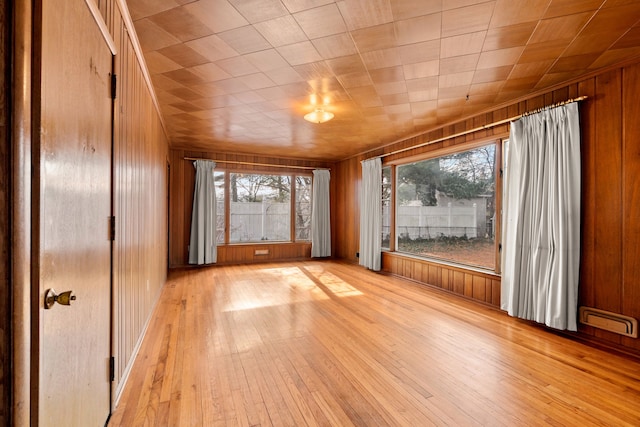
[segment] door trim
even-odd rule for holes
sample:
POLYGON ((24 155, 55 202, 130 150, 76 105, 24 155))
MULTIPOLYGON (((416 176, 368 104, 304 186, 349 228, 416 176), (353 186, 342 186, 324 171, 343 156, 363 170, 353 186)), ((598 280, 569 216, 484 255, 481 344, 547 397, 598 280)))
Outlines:
POLYGON ((10 279, 13 304, 11 308, 12 377, 11 382, 11 425, 30 425, 31 405, 31 339, 31 218, 31 195, 32 119, 31 115, 32 101, 32 28, 33 13, 32 2, 27 0, 18 0, 13 3, 12 19, 14 28, 13 41, 13 71, 11 122, 11 219, 11 274, 10 279))

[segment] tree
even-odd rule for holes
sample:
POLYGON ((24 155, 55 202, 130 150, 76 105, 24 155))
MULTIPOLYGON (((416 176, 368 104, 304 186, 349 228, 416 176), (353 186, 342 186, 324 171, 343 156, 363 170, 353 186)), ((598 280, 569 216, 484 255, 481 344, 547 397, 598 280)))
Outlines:
POLYGON ((437 158, 410 164, 398 168, 398 182, 407 186, 413 189, 413 199, 400 200, 401 203, 411 200, 420 200, 424 206, 433 206, 437 204, 436 191, 441 180, 439 161, 437 158))
POLYGON ((401 205, 411 200, 420 200, 423 206, 433 206, 437 204, 436 193, 440 192, 457 199, 470 199, 494 194, 495 181, 494 177, 495 159, 495 145, 491 144, 479 148, 402 166, 398 168, 398 182, 405 187, 398 190, 401 205), (412 195, 406 194, 410 188, 412 195))
POLYGON ((491 144, 475 149, 453 154, 442 159, 441 165, 446 174, 441 191, 449 195, 458 199, 469 199, 481 196, 493 195, 495 183, 495 145, 491 144))
POLYGON ((242 174, 232 173, 230 177, 230 188, 232 196, 232 201, 251 202, 261 202, 263 199, 275 202, 287 202, 290 198, 290 176, 253 174, 242 174))

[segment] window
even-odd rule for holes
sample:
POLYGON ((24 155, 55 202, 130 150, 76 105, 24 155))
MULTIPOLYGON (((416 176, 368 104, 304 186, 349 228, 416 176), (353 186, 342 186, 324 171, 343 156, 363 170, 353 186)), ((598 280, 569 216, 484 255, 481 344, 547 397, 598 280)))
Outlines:
POLYGON ((495 270, 496 251, 495 234, 495 175, 496 144, 490 144, 481 147, 409 164, 397 166, 396 199, 396 250, 415 255, 436 258, 468 265, 495 270))
POLYGON ((382 242, 381 247, 388 250, 390 249, 391 205, 392 182, 391 167, 382 167, 382 222, 381 220, 382 228, 382 242))
POLYGON ((310 176, 296 176, 296 196, 295 229, 295 237, 297 241, 307 241, 311 240, 311 208, 312 180, 310 176))
POLYGON ((215 172, 217 202, 217 214, 218 244, 225 244, 225 217, 228 218, 229 243, 272 242, 309 241, 311 237, 311 219, 312 177, 308 175, 253 174, 229 172, 215 172), (225 194, 225 175, 229 181, 227 186, 229 194, 225 194), (296 199, 292 207, 292 197, 296 199), (292 208, 295 208, 292 218, 292 208))
POLYGON ((291 204, 291 176, 252 174, 230 173, 230 242, 291 241, 291 204))
POLYGON ((225 171, 214 171, 214 177, 216 200, 216 240, 217 244, 224 244, 225 240, 225 171))

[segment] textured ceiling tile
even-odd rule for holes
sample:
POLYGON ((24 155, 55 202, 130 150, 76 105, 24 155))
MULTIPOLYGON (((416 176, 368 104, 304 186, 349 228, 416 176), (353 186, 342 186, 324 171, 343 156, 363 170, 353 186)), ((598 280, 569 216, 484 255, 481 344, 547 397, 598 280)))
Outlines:
POLYGON ((228 0, 250 23, 255 23, 264 21, 282 16, 287 15, 289 12, 280 0, 228 0))
POLYGON ((444 88, 460 86, 466 86, 470 85, 474 76, 474 71, 468 71, 466 72, 459 73, 440 75, 439 78, 439 88, 444 88))
POLYGON ((406 94, 407 92, 406 81, 398 81, 397 82, 381 83, 375 84, 376 92, 381 96, 385 95, 400 94, 406 94))
POLYGON ((350 74, 348 73, 366 72, 366 68, 361 59, 360 55, 351 55, 328 60, 326 61, 329 66, 332 70, 335 75, 350 74))
POLYGON ((265 38, 252 26, 247 26, 224 32, 218 34, 219 37, 240 54, 245 54, 263 50, 270 48, 271 46, 265 38))
POLYGON ((180 40, 169 32, 160 27, 148 19, 142 19, 135 23, 136 32, 142 49, 145 52, 157 50, 168 46, 175 45, 181 42, 180 40))
POLYGON ((472 54, 468 55, 459 56, 443 59, 439 62, 440 68, 439 70, 440 74, 447 74, 456 73, 475 70, 477 66, 478 60, 480 56, 479 54, 472 54))
POLYGON ((255 73, 259 70, 249 61, 243 56, 239 56, 217 61, 215 64, 230 75, 236 77, 245 75, 255 73))
POLYGON ((424 62, 409 64, 403 66, 404 75, 406 79, 413 79, 432 76, 438 75, 440 70, 440 60, 433 60, 424 62))
POLYGON ((384 68, 370 71, 371 80, 375 83, 385 83, 401 81, 405 81, 404 71, 402 66, 396 66, 394 67, 384 68))
POLYGON ((163 72, 171 71, 182 68, 182 66, 172 60, 161 54, 157 52, 148 52, 144 54, 144 55, 149 71, 152 74, 165 73, 163 72))
POLYGON ((441 46, 440 39, 408 45, 400 46, 398 49, 402 63, 406 65, 419 62, 423 62, 441 58, 441 46))
POLYGON ((442 0, 397 0, 390 3, 393 12, 393 16, 396 21, 399 21, 420 16, 441 12, 442 10, 442 0))
POLYGON ((290 13, 294 13, 313 8, 327 4, 334 3, 335 0, 282 0, 282 1, 290 13))
POLYGON ((206 36, 212 34, 213 30, 208 27, 195 17, 186 11, 184 7, 178 7, 152 16, 147 19, 175 37, 184 42, 206 36))
POLYGON ((128 6, 131 18, 135 21, 176 7, 180 5, 174 0, 141 0, 137 1, 129 1, 128 6))
POLYGON ((297 71, 293 68, 287 65, 286 67, 279 68, 272 70, 264 70, 265 74, 277 84, 282 85, 303 81, 304 80, 297 71))
POLYGON ((536 28, 538 23, 537 21, 533 21, 524 23, 488 29, 484 43, 483 50, 494 50, 526 45, 528 43, 533 32, 536 28))
POLYGON ((310 40, 313 39, 343 33, 347 30, 346 26, 338 9, 335 4, 330 4, 294 14, 293 16, 310 40))
POLYGON ((345 0, 337 2, 339 8, 349 30, 356 30, 388 23, 393 22, 393 14, 388 0, 345 0))
POLYGON ((482 50, 486 35, 486 31, 480 31, 451 37, 441 38, 441 57, 446 58, 466 55, 480 53, 482 50))
POLYGON ((354 41, 360 53, 389 48, 397 46, 396 38, 393 24, 384 24, 378 26, 365 28, 351 32, 354 41))
POLYGON ((253 90, 262 89, 275 86, 275 83, 268 77, 263 73, 254 73, 256 74, 251 74, 240 77, 240 81, 253 90))
POLYGON ((551 66, 555 62, 552 60, 545 60, 547 61, 530 62, 526 63, 522 63, 516 64, 510 74, 510 78, 515 79, 519 79, 521 78, 539 76, 547 72, 551 66))
MULTIPOLYGON (((380 95, 380 98, 384 106, 403 104, 409 103, 409 97, 407 91, 404 92, 394 93, 386 95, 380 95)), ((406 90, 406 84, 405 87, 406 90)))
POLYGON ((185 85, 195 85, 204 83, 208 82, 206 80, 190 71, 184 68, 172 71, 164 73, 162 75, 179 83, 185 85))
POLYGON ((595 11, 603 4, 603 0, 553 0, 547 9, 543 17, 544 18, 550 18, 569 15, 586 11, 595 11))
POLYGON ((384 49, 367 52, 361 54, 364 64, 368 69, 372 70, 400 65, 403 63, 399 49, 395 48, 387 48, 389 49, 384 49))
POLYGON ((509 0, 497 0, 491 23, 491 28, 508 26, 531 21, 536 21, 542 18, 551 0, 527 0, 526 2, 509 0))
POLYGON ((200 0, 185 5, 184 9, 197 18, 215 33, 221 32, 248 25, 249 23, 228 1, 224 0, 209 1, 207 0, 200 0))
POLYGON ((402 21, 395 22, 395 30, 397 43, 400 45, 406 45, 426 41, 439 39, 441 35, 441 24, 442 16, 439 12, 431 15, 423 16, 402 21))
POLYGON ((322 58, 310 41, 302 42, 277 48, 278 51, 289 64, 293 66, 316 62, 322 60, 322 58))
POLYGON ((368 73, 364 72, 362 73, 355 73, 342 75, 338 76, 338 79, 344 88, 347 89, 358 87, 371 86, 373 83, 368 73))
POLYGON ((252 53, 245 55, 246 59, 258 69, 264 72, 278 69, 283 68, 288 66, 288 64, 284 58, 274 49, 269 49, 261 51, 252 53))
POLYGON ((520 63, 544 61, 544 60, 557 59, 566 49, 569 43, 565 40, 560 40, 558 41, 554 41, 535 44, 528 44, 525 48, 519 60, 520 63))
POLYGON ((566 39, 571 40, 580 32, 591 17, 593 13, 582 13, 573 15, 541 20, 537 26, 529 41, 531 43, 538 43, 566 39))
POLYGON ((478 62, 477 69, 481 69, 492 68, 507 65, 512 65, 516 63, 520 57, 524 49, 523 45, 522 47, 517 47, 484 52, 481 53, 478 62))
POLYGON ((294 18, 287 14, 286 16, 280 17, 270 20, 261 22, 253 25, 271 45, 275 47, 291 44, 307 40, 307 37, 294 18))
POLYGON ((502 66, 480 70, 476 70, 475 75, 474 73, 473 83, 485 83, 498 81, 502 81, 507 79, 513 67, 511 64, 506 66, 502 66))
POLYGON ((188 67, 196 65, 203 64, 208 62, 207 58, 204 57, 185 45, 179 44, 158 50, 157 52, 163 55, 183 67, 188 67))
POLYGON ((234 49, 229 46, 226 42, 216 35, 212 35, 187 42, 184 44, 209 60, 214 62, 221 59, 237 56, 238 54, 234 49))
POLYGON ((442 14, 442 37, 448 37, 480 31, 488 29, 494 10, 494 2, 488 2, 476 5, 445 11, 442 14))
POLYGON ((554 64, 549 71, 549 73, 562 73, 571 71, 576 72, 583 72, 590 67, 590 65, 600 56, 596 52, 591 54, 587 54, 572 56, 563 57, 557 60, 554 64))
POLYGON ((227 79, 232 77, 232 75, 217 65, 213 63, 207 63, 188 68, 195 75, 201 78, 203 81, 208 82, 217 81, 227 79))
POLYGON ((325 59, 329 59, 351 55, 357 53, 357 50, 351 36, 347 31, 342 33, 333 35, 312 40, 312 43, 320 55, 325 59))

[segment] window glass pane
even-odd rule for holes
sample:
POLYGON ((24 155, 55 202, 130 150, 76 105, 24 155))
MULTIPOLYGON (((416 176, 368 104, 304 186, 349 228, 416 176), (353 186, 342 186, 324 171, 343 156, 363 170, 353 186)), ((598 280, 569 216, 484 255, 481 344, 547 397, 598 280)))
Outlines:
POLYGON ((291 214, 290 197, 291 176, 230 173, 230 242, 290 241, 291 214))
POLYGON ((397 250, 421 256, 432 257, 495 270, 495 243, 494 239, 495 201, 495 143, 483 147, 397 167, 397 211, 396 224, 397 250))
POLYGON ((224 205, 225 197, 225 171, 214 171, 214 176, 216 200, 216 240, 218 244, 225 244, 225 209, 224 205))
POLYGON ((391 193, 392 189, 391 176, 391 167, 384 167, 382 170, 382 228, 381 232, 382 234, 382 248, 388 250, 390 247, 390 230, 391 208, 391 193))
POLYGON ((307 241, 311 239, 311 210, 312 178, 309 176, 296 176, 296 209, 295 232, 295 239, 301 241, 307 241))

